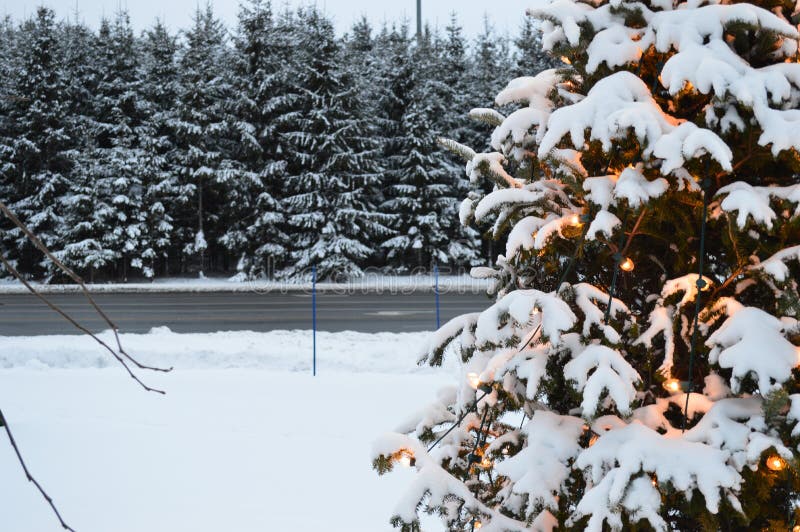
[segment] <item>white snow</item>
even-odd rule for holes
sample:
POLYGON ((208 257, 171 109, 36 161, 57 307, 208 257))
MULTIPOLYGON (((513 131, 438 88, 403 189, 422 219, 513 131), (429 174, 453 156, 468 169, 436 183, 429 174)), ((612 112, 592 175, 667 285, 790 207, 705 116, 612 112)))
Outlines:
POLYGON ((565 378, 575 381, 577 390, 583 393, 582 411, 585 417, 589 418, 593 416, 598 408, 601 395, 605 390, 615 404, 618 411, 624 414, 631 413, 630 405, 636 396, 635 384, 641 381, 639 374, 624 358, 618 351, 605 346, 594 344, 588 346, 565 365, 563 370, 565 378))
MULTIPOLYGON (((697 489, 704 495, 707 508, 714 514, 718 511, 722 490, 738 488, 742 479, 738 472, 727 464, 728 453, 703 444, 663 436, 639 423, 634 422, 626 427, 604 433, 593 446, 581 452, 576 462, 579 468, 590 470, 592 482, 598 484, 583 498, 600 504, 591 504, 591 508, 584 508, 581 513, 605 513, 601 505, 614 508, 625 495, 630 480, 641 472, 655 474, 659 482, 670 482, 677 490, 686 491, 697 489), (600 490, 606 495, 595 502, 589 495, 594 490, 600 490), (617 472, 609 476, 612 471, 617 472)), ((660 508, 660 498, 657 499, 655 509, 660 508)))
POLYGON ((760 269, 780 282, 786 281, 789 275, 789 269, 785 262, 791 260, 800 261, 800 245, 784 249, 751 268, 760 269))
MULTIPOLYGON (((406 469, 381 478, 372 470, 370 446, 376 434, 391 430, 396 420, 419 408, 449 381, 448 372, 415 368, 415 347, 425 340, 425 333, 367 335, 355 333, 320 333, 320 374, 314 379, 310 373, 310 331, 181 335, 158 330, 148 335, 123 335, 127 349, 145 361, 177 366, 169 375, 145 375, 149 383, 168 390, 166 396, 144 393, 114 365, 107 369, 104 355, 84 337, 1 338, 0 403, 32 472, 54 498, 68 523, 80 531, 161 532, 188 530, 194 532, 288 530, 330 530, 336 532, 371 532, 388 529, 393 507, 413 475, 406 469)), ((5 438, 0 438, 0 467, 5 472, 0 492, 3 503, 3 530, 37 532, 59 528, 44 502, 24 477, 5 438)), ((442 530, 436 519, 423 520, 425 530, 442 530)))
POLYGON ((577 442, 584 430, 584 422, 581 418, 563 416, 539 410, 522 430, 527 436, 527 445, 520 453, 498 464, 495 469, 500 474, 508 477, 513 483, 513 492, 528 496, 528 513, 540 506, 554 510, 558 509, 557 495, 562 490, 571 470, 569 462, 573 461, 581 449, 577 442))
POLYGON ((587 140, 598 140, 606 152, 611 151, 612 143, 632 133, 645 148, 643 155, 648 158, 652 156, 664 160, 661 171, 665 175, 681 167, 688 159, 697 158, 707 154, 719 163, 722 168, 731 171, 732 152, 725 142, 710 130, 701 129, 689 122, 681 122, 663 112, 652 96, 649 87, 640 79, 630 72, 620 71, 598 81, 581 101, 555 110, 550 116, 545 134, 538 149, 539 157, 545 157, 568 133, 573 147, 580 149, 587 140), (584 134, 589 129, 588 139, 584 134))
MULTIPOLYGON (((167 327, 158 327, 145 334, 121 334, 122 342, 128 352, 147 365, 172 366, 178 369, 248 368, 306 372, 311 371, 312 355, 312 332, 304 330, 259 332, 241 331, 181 334, 172 332, 167 327)), ((318 371, 323 372, 329 370, 355 372, 424 372, 433 370, 416 367, 417 355, 430 334, 425 332, 405 333, 362 333, 349 331, 332 333, 317 331, 318 371)), ((71 335, 0 337, 0 368, 104 368, 119 369, 117 363, 88 336, 71 335)), ((114 344, 113 337, 109 331, 99 334, 101 339, 114 344)))
POLYGON ((792 369, 800 364, 800 349, 786 339, 784 333, 784 324, 777 318, 755 307, 744 307, 735 312, 708 338, 706 345, 712 348, 709 354, 709 360, 713 363, 718 363, 721 368, 732 368, 731 388, 734 393, 739 393, 741 380, 750 373, 754 374, 760 392, 763 396, 771 391, 774 384, 784 382, 790 378, 792 369))

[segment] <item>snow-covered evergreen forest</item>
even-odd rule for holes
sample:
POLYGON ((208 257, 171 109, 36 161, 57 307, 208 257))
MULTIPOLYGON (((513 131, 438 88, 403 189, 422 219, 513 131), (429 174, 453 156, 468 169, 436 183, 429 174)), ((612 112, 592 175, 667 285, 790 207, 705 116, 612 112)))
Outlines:
MULTIPOLYGON (((313 6, 290 11, 261 0, 243 3, 236 28, 226 28, 209 7, 197 9, 191 27, 175 32, 157 22, 144 32, 134 31, 124 10, 94 28, 73 20, 60 20, 45 7, 23 22, 6 18, 0 22, 0 196, 68 266, 93 281, 218 273, 250 277, 300 278, 315 264, 321 278, 354 277, 370 266, 398 273, 418 269, 466 267, 487 262, 495 252, 478 230, 458 225, 458 203, 468 190, 461 163, 437 148, 436 138, 441 135, 481 148, 491 127, 467 120, 468 109, 487 106, 507 78, 538 72, 549 65, 529 20, 513 36, 499 35, 487 18, 483 33, 467 39, 454 16, 446 28, 427 28, 418 39, 406 21, 388 22, 374 29, 364 18, 339 37, 330 18, 313 6)), ((36 279, 59 280, 58 275, 21 233, 4 224, 0 244, 22 273, 36 279)))

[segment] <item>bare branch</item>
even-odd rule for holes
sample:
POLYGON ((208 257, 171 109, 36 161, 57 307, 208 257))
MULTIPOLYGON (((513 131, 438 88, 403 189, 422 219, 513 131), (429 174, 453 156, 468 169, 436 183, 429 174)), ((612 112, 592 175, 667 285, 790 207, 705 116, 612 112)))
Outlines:
POLYGON ((19 462, 29 482, 33 483, 43 497, 48 503, 59 521, 62 528, 71 532, 76 532, 64 520, 52 499, 37 480, 31 474, 25 462, 17 445, 7 421, 0 409, 0 427, 4 429, 13 448, 19 462))

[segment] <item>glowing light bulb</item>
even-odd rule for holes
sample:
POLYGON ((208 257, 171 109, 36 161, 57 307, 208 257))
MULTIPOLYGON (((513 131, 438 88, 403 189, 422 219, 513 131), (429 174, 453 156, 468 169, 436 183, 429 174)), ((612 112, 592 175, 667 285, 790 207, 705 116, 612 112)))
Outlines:
POLYGON ((398 460, 401 465, 405 467, 411 467, 415 465, 415 459, 413 455, 414 454, 407 450, 402 450, 400 457, 398 460))
POLYGON ((473 527, 475 531, 476 530, 481 529, 482 525, 481 521, 477 520, 476 519, 473 523, 473 527))
POLYGON ((480 463, 481 467, 486 469, 491 468, 493 464, 492 460, 487 457, 484 457, 480 463))
POLYGON ((671 393, 677 393, 681 391, 682 387, 681 383, 678 379, 672 378, 667 380, 663 384, 663 388, 671 393))
POLYGON ((562 62, 568 65, 571 65, 571 61, 568 57, 564 56, 561 56, 560 59, 562 62))
POLYGON ((599 439, 599 435, 595 434, 593 434, 590 439, 588 444, 589 446, 590 447, 594 445, 598 440, 599 439))
POLYGON ((800 525, 795 525, 792 530, 794 532, 800 532, 800 525))
POLYGON ((768 458, 766 462, 768 469, 775 471, 782 471, 787 465, 784 459, 777 455, 773 455, 768 458))
POLYGON ((628 257, 626 257, 623 262, 620 263, 620 267, 623 271, 628 272, 630 272, 634 270, 635 266, 634 262, 628 257))
POLYGON ((580 217, 578 214, 573 214, 570 218, 570 223, 572 226, 579 227, 582 225, 580 217))
POLYGON ((657 477, 654 474, 651 478, 651 484, 655 487, 657 487, 658 483, 657 477))
POLYGON ((477 389, 481 384, 478 374, 474 372, 471 372, 467 374, 467 378, 472 388, 477 389))

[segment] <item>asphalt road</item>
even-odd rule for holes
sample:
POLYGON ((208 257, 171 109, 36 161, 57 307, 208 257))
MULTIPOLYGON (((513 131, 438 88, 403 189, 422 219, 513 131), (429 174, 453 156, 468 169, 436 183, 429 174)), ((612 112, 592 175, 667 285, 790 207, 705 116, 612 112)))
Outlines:
MULTIPOLYGON (((289 329, 310 329, 312 325, 311 295, 299 293, 175 293, 140 293, 136 294, 95 294, 95 299, 103 309, 118 325, 122 332, 145 332, 154 327, 165 326, 176 332, 211 332, 225 330, 244 330, 263 331, 289 329)), ((416 293, 404 295, 319 293, 317 297, 317 326, 322 331, 400 332, 434 330, 436 325, 435 300, 433 293, 416 293)), ((32 295, 0 295, 0 335, 10 336, 77 333, 76 329, 32 295)), ((94 333, 108 328, 80 294, 58 294, 47 297, 94 333)), ((442 324, 459 314, 483 310, 491 304, 484 294, 445 293, 440 296, 442 324)))

